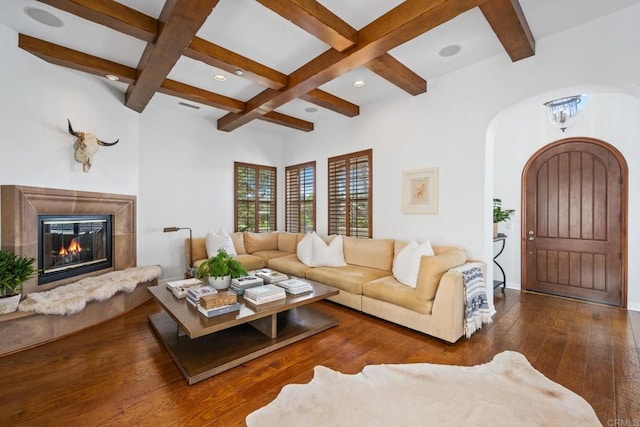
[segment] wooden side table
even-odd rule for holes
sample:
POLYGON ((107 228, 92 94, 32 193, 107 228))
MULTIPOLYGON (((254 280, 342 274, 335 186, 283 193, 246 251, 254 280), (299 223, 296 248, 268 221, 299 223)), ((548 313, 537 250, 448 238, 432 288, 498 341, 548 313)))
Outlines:
POLYGON ((500 232, 496 237, 493 238, 493 242, 500 242, 501 246, 497 254, 493 258, 493 262, 499 269, 502 275, 502 281, 493 279, 493 287, 494 289, 498 287, 503 286, 503 293, 506 286, 506 278, 505 271, 497 261, 497 259, 503 251, 505 247, 506 243, 506 239, 508 236, 500 232))

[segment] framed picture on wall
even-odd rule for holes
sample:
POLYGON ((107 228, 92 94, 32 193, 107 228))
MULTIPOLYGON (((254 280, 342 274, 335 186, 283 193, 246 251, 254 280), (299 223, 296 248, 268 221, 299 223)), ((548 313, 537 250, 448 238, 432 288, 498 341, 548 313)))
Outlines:
POLYGON ((438 167, 427 168, 403 171, 402 208, 403 213, 430 214, 436 214, 438 211, 438 167))

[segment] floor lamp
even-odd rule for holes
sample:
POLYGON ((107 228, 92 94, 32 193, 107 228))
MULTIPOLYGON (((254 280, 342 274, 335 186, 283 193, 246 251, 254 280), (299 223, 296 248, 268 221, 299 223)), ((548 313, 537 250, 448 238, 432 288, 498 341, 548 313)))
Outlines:
POLYGON ((162 232, 175 232, 181 230, 189 230, 189 240, 190 250, 188 264, 187 274, 192 277, 196 277, 193 271, 193 252, 192 233, 192 229, 188 227, 165 227, 162 232))

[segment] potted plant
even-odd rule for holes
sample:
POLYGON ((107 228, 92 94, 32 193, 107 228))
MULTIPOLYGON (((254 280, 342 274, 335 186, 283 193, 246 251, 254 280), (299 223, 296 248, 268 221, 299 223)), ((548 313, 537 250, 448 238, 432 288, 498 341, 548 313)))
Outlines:
POLYGON ((515 210, 513 209, 502 209, 502 203, 501 199, 497 198, 493 198, 493 236, 496 237, 498 233, 498 223, 503 222, 509 220, 512 215, 514 214, 515 210))
POLYGON ((0 314, 9 313, 16 311, 21 297, 21 285, 35 274, 36 270, 33 266, 36 258, 17 256, 6 250, 0 250, 0 314))
POLYGON ((247 275, 245 268, 236 260, 229 255, 225 250, 221 248, 214 257, 207 259, 204 263, 199 266, 197 273, 197 278, 208 278, 208 284, 216 289, 225 289, 229 287, 231 279, 247 275))

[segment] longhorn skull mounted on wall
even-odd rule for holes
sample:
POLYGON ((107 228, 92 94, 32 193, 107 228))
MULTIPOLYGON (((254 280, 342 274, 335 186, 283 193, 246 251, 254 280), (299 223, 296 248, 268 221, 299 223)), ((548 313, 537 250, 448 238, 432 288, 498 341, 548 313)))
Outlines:
POLYGON ((83 172, 88 172, 91 167, 93 157, 98 150, 100 146, 112 146, 118 143, 119 139, 112 143, 108 143, 100 140, 93 134, 86 132, 78 132, 74 131, 68 118, 68 129, 69 133, 77 138, 74 144, 74 160, 82 164, 83 172))

